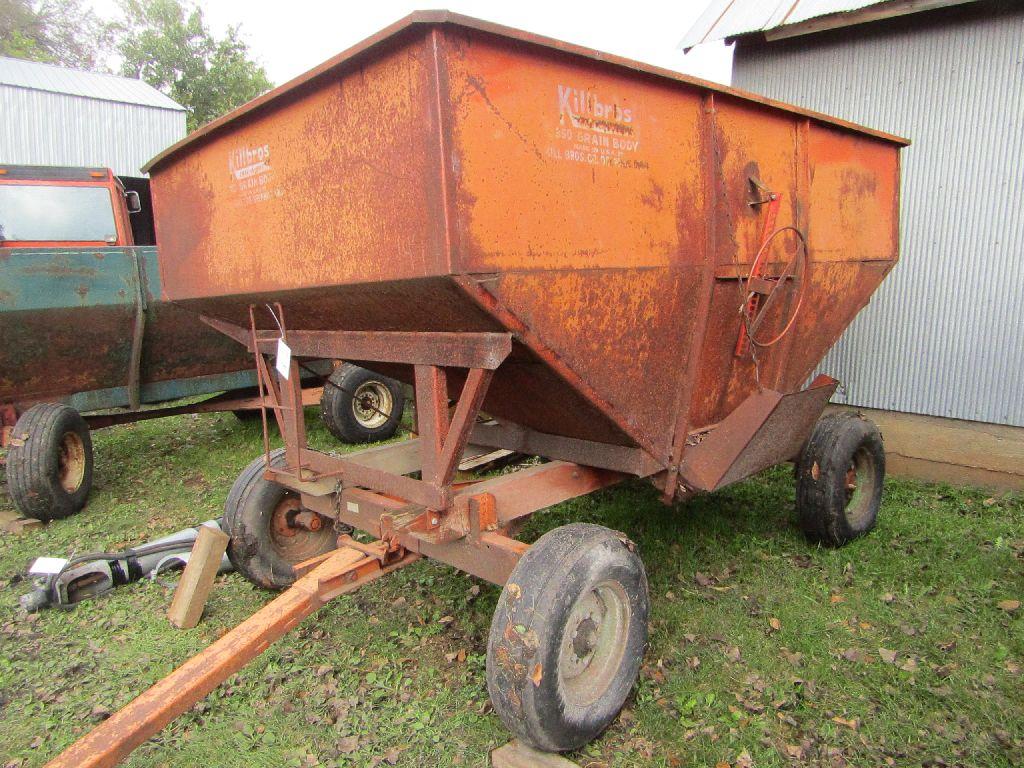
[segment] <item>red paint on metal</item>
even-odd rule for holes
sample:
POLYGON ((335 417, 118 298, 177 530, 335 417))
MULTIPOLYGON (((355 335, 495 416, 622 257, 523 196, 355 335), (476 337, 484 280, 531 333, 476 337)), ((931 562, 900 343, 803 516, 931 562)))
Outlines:
POLYGON ((273 601, 135 699, 97 727, 79 739, 47 764, 47 768, 109 768, 118 764, 136 748, 193 705, 309 615, 337 596, 353 591, 366 583, 418 559, 418 555, 409 552, 385 565, 378 559, 355 549, 343 547, 333 553, 273 601))
MULTIPOLYGON (((152 164, 167 299, 242 324, 247 305, 272 298, 283 305, 297 330, 472 333, 508 330, 514 335, 513 352, 495 372, 482 406, 485 412, 545 434, 642 449, 663 468, 673 470, 681 459, 687 431, 720 421, 758 389, 752 360, 735 355, 741 324, 735 279, 717 276, 728 265, 745 277, 765 236, 765 217, 751 206, 750 177, 779 192, 776 225, 807 231, 810 249, 805 303, 785 342, 757 353, 761 387, 793 392, 809 361, 818 361, 882 278, 866 263, 895 263, 899 139, 812 113, 615 59, 599 60, 581 49, 448 14, 413 17, 270 95, 201 131, 152 164)), ((795 312, 796 298, 780 294, 758 332, 776 337, 795 312)), ((413 368, 370 359, 358 361, 411 383, 413 368)), ((763 267, 790 260, 792 243, 779 237, 763 267)), ((465 374, 447 371, 448 395, 457 395, 465 374)))

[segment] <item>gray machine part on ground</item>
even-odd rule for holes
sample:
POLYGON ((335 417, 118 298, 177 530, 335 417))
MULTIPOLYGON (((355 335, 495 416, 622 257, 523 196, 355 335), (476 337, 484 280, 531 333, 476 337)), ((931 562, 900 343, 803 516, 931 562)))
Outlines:
MULTIPOLYGON (((121 552, 101 552, 75 556, 69 559, 58 572, 46 575, 34 590, 20 598, 20 604, 28 612, 35 612, 50 606, 69 607, 80 601, 102 594, 118 586, 136 581, 149 576, 154 578, 161 571, 183 566, 187 562, 201 525, 221 529, 220 519, 215 519, 121 552)), ((222 559, 219 572, 224 573, 233 570, 226 553, 222 559)))

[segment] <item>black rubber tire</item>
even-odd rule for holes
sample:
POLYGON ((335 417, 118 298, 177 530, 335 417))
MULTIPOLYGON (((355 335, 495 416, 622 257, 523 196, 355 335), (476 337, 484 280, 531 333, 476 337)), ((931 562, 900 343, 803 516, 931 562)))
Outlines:
MULTIPOLYGON (((258 587, 275 590, 283 589, 294 583, 295 577, 292 566, 302 561, 336 549, 336 535, 331 524, 326 524, 319 532, 301 531, 296 533, 296 537, 305 537, 287 550, 276 544, 271 529, 272 517, 275 509, 281 502, 297 495, 283 486, 264 478, 265 460, 262 455, 249 464, 238 477, 230 490, 226 501, 222 528, 229 535, 228 556, 236 570, 258 587)), ((271 451, 271 466, 284 466, 284 448, 271 451)))
POLYGON ((331 375, 325 384, 321 401, 321 415, 326 428, 339 440, 346 443, 359 443, 378 442, 391 438, 396 432, 403 413, 405 400, 403 386, 393 379, 348 363, 342 363, 331 375), (355 412, 355 394, 360 387, 375 383, 384 388, 390 393, 392 407, 387 419, 379 425, 368 426, 360 421, 355 412))
POLYGON ((19 512, 28 517, 44 521, 66 518, 82 509, 91 490, 93 473, 93 453, 89 427, 77 410, 61 404, 45 403, 32 406, 20 416, 13 430, 12 441, 7 457, 7 480, 12 499, 19 512), (66 488, 62 483, 62 447, 67 439, 75 445, 78 465, 81 471, 74 488, 66 488))
MULTIPOLYGON (((512 733, 537 749, 556 752, 578 749, 599 735, 617 717, 637 678, 648 637, 649 594, 645 569, 633 545, 624 535, 594 524, 570 524, 547 532, 526 552, 513 571, 500 596, 491 625, 487 651, 487 685, 492 707, 512 733), (618 652, 602 664, 609 672, 606 682, 595 683, 590 698, 574 700, 559 663, 564 638, 574 646, 583 623, 568 626, 575 606, 601 584, 618 584, 629 611, 618 652)), ((584 666, 585 675, 597 658, 595 654, 584 666)), ((604 624, 592 624, 589 631, 600 633, 604 624)))
POLYGON ((823 417, 816 425, 797 462, 796 510, 800 526, 810 541, 833 547, 842 546, 870 531, 875 526, 880 505, 885 473, 885 453, 881 434, 873 422, 854 412, 841 412, 823 417), (848 473, 853 469, 856 487, 851 489, 848 484, 848 473))

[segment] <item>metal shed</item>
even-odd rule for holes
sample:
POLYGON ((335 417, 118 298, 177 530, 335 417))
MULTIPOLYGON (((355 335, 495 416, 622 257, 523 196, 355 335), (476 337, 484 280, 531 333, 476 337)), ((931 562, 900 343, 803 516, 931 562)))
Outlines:
POLYGON ((1024 187, 1024 5, 1014 0, 904 0, 884 2, 853 0, 789 0, 765 3, 758 0, 715 0, 682 42, 683 49, 711 40, 735 41, 734 86, 907 136, 914 142, 903 155, 901 264, 821 365, 846 384, 836 400, 862 407, 1024 427, 1024 389, 1010 377, 1024 368, 1024 219, 1019 205, 1024 187))
POLYGON ((12 164, 110 167, 119 175, 139 176, 143 163, 186 134, 185 108, 143 81, 117 76, 78 71, 49 64, 0 57, 0 162, 12 164))

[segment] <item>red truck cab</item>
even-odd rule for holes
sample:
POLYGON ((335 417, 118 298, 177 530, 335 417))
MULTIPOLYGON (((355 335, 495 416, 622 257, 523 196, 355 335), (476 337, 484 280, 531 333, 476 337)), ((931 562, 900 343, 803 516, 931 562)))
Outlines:
POLYGON ((103 247, 136 245, 130 215, 141 210, 139 192, 128 190, 110 169, 12 165, 0 165, 0 247, 30 248, 35 247, 103 247))

